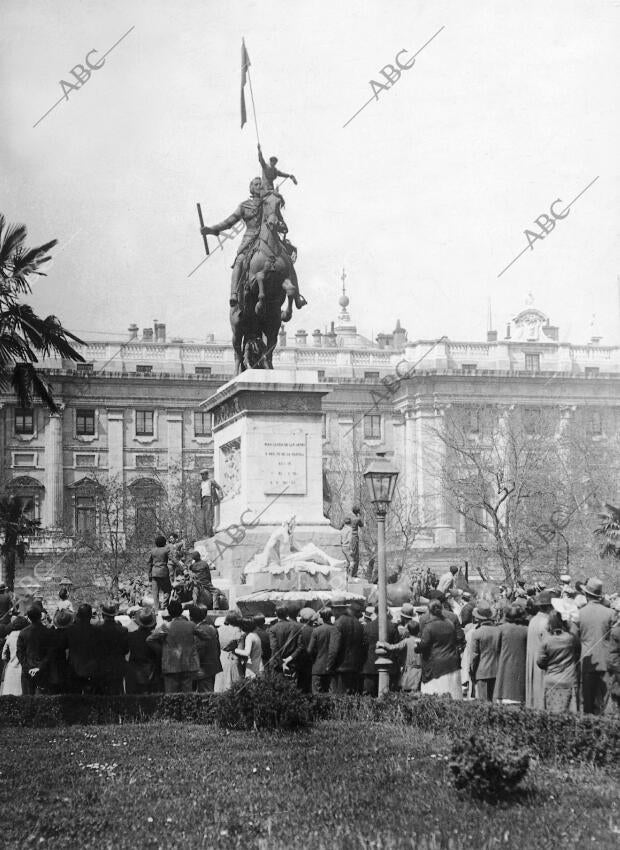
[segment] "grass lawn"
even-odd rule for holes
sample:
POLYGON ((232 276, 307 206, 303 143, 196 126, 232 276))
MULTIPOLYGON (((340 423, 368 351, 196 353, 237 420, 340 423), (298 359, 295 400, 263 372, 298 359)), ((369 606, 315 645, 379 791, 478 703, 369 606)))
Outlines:
POLYGON ((546 847, 613 848, 620 848, 620 798, 617 771, 577 767, 562 770, 543 763, 533 765, 523 787, 510 804, 491 805, 469 800, 453 790, 446 756, 449 751, 449 739, 390 724, 350 724, 322 722, 306 733, 282 734, 227 732, 208 726, 154 723, 138 725, 0 730, 0 848, 132 848, 238 848, 263 850, 349 848, 392 850, 399 848, 466 850, 497 847, 539 850, 546 847))

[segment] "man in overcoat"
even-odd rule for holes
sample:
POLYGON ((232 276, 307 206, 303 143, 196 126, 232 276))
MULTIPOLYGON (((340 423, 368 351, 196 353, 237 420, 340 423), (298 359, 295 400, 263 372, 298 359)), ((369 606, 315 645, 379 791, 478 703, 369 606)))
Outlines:
POLYGON ((324 693, 329 691, 332 677, 328 670, 328 658, 337 656, 340 641, 340 632, 332 623, 332 609, 328 607, 319 610, 320 625, 313 630, 308 649, 308 653, 312 663, 312 691, 324 693))
POLYGON ((335 626, 339 633, 340 639, 337 654, 330 653, 327 672, 335 674, 332 684, 335 693, 359 693, 361 689, 361 673, 364 661, 366 649, 366 638, 365 631, 358 618, 358 613, 361 613, 360 606, 354 602, 348 602, 344 599, 336 598, 331 602, 337 618, 335 626))
POLYGON ((584 593, 589 601, 579 612, 579 635, 581 643, 581 680, 583 713, 599 715, 603 714, 608 697, 608 685, 607 672, 610 635, 615 619, 612 610, 603 604, 604 599, 602 582, 597 578, 589 578, 583 588, 584 593))

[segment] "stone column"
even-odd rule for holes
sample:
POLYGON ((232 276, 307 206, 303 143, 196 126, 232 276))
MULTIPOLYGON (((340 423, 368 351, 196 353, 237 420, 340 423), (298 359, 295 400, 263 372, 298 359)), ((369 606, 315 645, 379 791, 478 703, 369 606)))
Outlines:
POLYGON ((167 409, 167 427, 168 431, 167 438, 169 494, 174 502, 181 498, 183 437, 183 411, 179 409, 167 409))
MULTIPOLYGON (((108 476, 113 487, 118 485, 123 487, 125 479, 124 470, 124 412, 122 408, 108 408, 107 413, 108 439, 108 476)), ((127 497, 123 490, 123 510, 120 517, 119 531, 124 527, 123 519, 127 505, 127 497)))
POLYGON ((63 482, 63 453, 62 432, 63 418, 61 409, 58 413, 50 415, 45 433, 45 451, 44 455, 45 469, 45 495, 43 517, 43 526, 48 529, 58 529, 62 527, 63 517, 63 499, 64 493, 63 482))

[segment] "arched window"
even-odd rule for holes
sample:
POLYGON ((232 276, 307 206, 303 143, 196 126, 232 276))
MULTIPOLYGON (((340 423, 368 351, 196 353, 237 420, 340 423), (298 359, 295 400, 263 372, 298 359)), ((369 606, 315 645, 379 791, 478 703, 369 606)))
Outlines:
POLYGON ((134 511, 134 537, 141 542, 151 542, 157 532, 160 531, 159 520, 165 495, 164 487, 157 481, 150 478, 140 478, 132 483, 129 488, 134 511))
POLYGON ((30 476, 20 476, 13 479, 8 483, 7 488, 8 492, 16 497, 21 505, 22 511, 26 518, 32 520, 36 520, 40 519, 41 513, 41 504, 44 497, 45 489, 42 483, 36 479, 30 476))

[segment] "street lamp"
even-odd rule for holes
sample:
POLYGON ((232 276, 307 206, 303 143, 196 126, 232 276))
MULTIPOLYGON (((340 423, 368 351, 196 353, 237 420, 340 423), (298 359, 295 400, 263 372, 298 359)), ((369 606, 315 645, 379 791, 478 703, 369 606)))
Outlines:
MULTIPOLYGON (((377 452, 377 457, 370 464, 363 475, 367 486, 370 499, 376 509, 377 521, 378 600, 379 642, 387 642, 387 590, 386 567, 385 538, 385 521, 388 507, 393 497, 398 475, 398 471, 385 456, 387 452, 383 450, 377 452)), ((377 656, 376 664, 379 670, 378 694, 383 696, 389 689, 389 676, 388 669, 391 663, 385 654, 385 650, 377 649, 377 656)))

